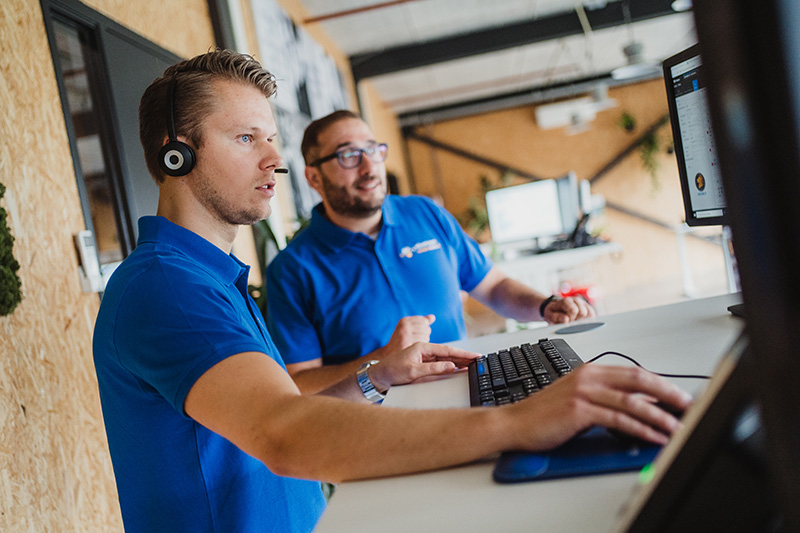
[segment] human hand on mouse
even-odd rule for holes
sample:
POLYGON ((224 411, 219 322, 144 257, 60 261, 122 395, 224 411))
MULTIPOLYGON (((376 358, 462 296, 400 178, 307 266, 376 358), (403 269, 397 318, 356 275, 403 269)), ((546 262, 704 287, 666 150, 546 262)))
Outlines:
POLYGON ((665 444, 674 431, 680 427, 680 422, 674 415, 659 407, 656 402, 661 402, 678 410, 685 410, 691 402, 691 396, 663 378, 639 368, 598 365, 584 365, 528 399, 504 408, 514 416, 519 417, 516 448, 535 451, 550 449, 563 443, 580 433, 594 426, 603 426, 657 444, 665 444))

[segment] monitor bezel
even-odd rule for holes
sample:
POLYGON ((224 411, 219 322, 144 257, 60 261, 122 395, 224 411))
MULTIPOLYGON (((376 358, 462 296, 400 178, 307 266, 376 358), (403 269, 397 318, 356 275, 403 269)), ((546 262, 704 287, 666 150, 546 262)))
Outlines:
POLYGON ((680 131, 674 87, 670 70, 674 66, 693 57, 700 56, 700 46, 696 44, 664 60, 662 65, 669 109, 669 114, 674 146, 674 152, 677 160, 686 224, 693 227, 700 226, 729 225, 728 210, 727 205, 722 208, 722 215, 714 217, 697 217, 692 206, 690 190, 690 181, 686 169, 686 164, 680 131))

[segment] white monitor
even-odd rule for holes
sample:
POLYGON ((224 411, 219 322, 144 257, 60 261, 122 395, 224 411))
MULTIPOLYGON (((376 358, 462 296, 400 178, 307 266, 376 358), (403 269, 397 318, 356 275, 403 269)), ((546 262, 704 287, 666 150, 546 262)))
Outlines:
POLYGON ((485 198, 492 239, 495 243, 500 244, 557 236, 566 233, 560 207, 559 192, 556 180, 548 179, 525 184, 488 191, 485 198))

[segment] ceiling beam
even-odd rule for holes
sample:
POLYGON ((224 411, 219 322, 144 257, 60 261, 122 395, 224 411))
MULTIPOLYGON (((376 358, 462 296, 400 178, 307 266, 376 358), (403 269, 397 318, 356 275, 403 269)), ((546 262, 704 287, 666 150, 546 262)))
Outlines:
POLYGON ((376 4, 326 14, 307 18, 303 20, 303 24, 306 25, 344 17, 384 8, 397 6, 398 5, 419 0, 394 0, 376 4))
MULTIPOLYGON (((350 57, 350 63, 355 81, 376 76, 520 46, 583 33, 583 27, 575 10, 542 18, 532 19, 510 25, 376 51, 361 53, 350 57)), ((603 7, 585 12, 592 30, 599 30, 625 24, 627 20, 623 12, 622 2, 610 2, 603 7)), ((630 21, 636 22, 673 14, 671 6, 673 0, 636 0, 630 3, 630 21)))
POLYGON ((602 83, 611 87, 654 79, 650 77, 638 78, 634 80, 614 80, 609 73, 605 73, 541 86, 535 86, 512 92, 505 93, 432 107, 401 112, 398 116, 401 127, 411 127, 423 124, 445 120, 450 120, 470 115, 492 112, 507 108, 553 101, 587 93, 602 83))

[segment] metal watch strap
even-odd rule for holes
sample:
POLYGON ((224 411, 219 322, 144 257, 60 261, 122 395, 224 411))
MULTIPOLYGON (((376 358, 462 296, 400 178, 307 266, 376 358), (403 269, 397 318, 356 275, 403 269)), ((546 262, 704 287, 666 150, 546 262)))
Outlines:
POLYGON ((368 375, 368 368, 380 362, 377 360, 371 360, 362 364, 359 368, 356 373, 357 380, 362 392, 367 399, 372 402, 375 403, 381 402, 385 397, 385 395, 381 393, 375 388, 368 375))

